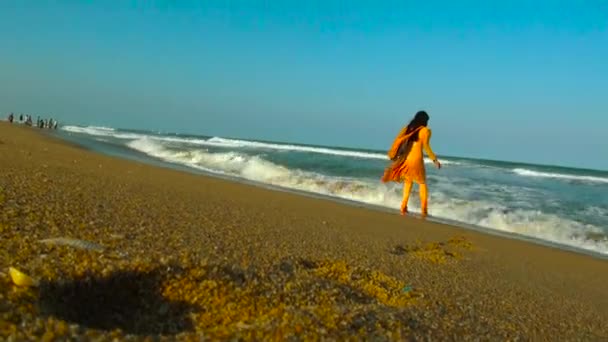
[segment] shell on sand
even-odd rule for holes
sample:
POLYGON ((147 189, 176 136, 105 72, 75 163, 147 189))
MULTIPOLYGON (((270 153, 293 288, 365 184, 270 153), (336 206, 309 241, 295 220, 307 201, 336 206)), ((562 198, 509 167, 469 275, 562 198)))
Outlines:
POLYGON ((62 238, 53 238, 40 240, 39 242, 52 245, 59 245, 68 246, 80 249, 97 251, 101 251, 105 248, 98 244, 91 242, 83 240, 68 238, 60 237, 62 238))
POLYGON ((9 267, 9 273, 12 280, 15 285, 24 287, 28 287, 37 286, 38 282, 32 278, 20 271, 12 267, 9 267))

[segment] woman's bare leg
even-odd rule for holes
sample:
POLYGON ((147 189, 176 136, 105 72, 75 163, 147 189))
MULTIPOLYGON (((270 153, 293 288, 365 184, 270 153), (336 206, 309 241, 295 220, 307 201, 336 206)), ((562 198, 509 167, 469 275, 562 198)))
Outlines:
POLYGON ((428 213, 428 192, 427 185, 425 184, 419 184, 419 188, 421 205, 421 214, 425 217, 428 213))
POLYGON ((412 185, 412 181, 410 180, 405 180, 404 184, 403 193, 403 200, 401 206, 401 214, 403 214, 407 213, 407 206, 409 199, 409 198, 411 191, 412 185))

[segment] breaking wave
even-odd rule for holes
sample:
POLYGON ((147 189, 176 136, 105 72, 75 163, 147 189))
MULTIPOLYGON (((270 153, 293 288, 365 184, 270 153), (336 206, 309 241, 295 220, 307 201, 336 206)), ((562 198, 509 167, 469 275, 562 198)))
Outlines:
POLYGON ((594 176, 584 175, 577 175, 556 173, 546 172, 541 172, 527 169, 519 168, 511 170, 515 173, 521 176, 531 177, 550 178, 567 180, 574 181, 592 182, 601 183, 608 183, 608 178, 594 176))

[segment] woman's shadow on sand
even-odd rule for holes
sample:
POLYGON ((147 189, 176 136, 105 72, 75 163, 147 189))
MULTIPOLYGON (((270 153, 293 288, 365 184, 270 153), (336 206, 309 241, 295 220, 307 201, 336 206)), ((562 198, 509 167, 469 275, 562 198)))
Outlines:
POLYGON ((190 303, 170 301, 162 296, 161 292, 162 271, 157 270, 146 272, 120 272, 114 273, 108 277, 84 277, 78 280, 72 280, 65 282, 50 282, 41 284, 39 302, 39 307, 42 314, 94 329, 107 330, 119 329, 128 334, 143 335, 171 335, 193 330, 193 326, 188 314, 195 309, 190 303))

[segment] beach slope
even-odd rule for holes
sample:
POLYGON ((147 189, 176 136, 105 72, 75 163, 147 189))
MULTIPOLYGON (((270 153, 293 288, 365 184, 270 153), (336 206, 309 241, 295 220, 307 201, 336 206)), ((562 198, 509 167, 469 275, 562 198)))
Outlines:
POLYGON ((393 340, 429 337, 442 340, 608 340, 608 261, 581 254, 355 206, 142 164, 100 155, 66 143, 40 131, 1 122, 0 131, 0 339, 31 340, 114 338, 139 340, 151 336, 171 340, 228 339, 347 338, 356 336, 393 340), (9 266, 32 278, 30 284, 14 285, 9 266))

